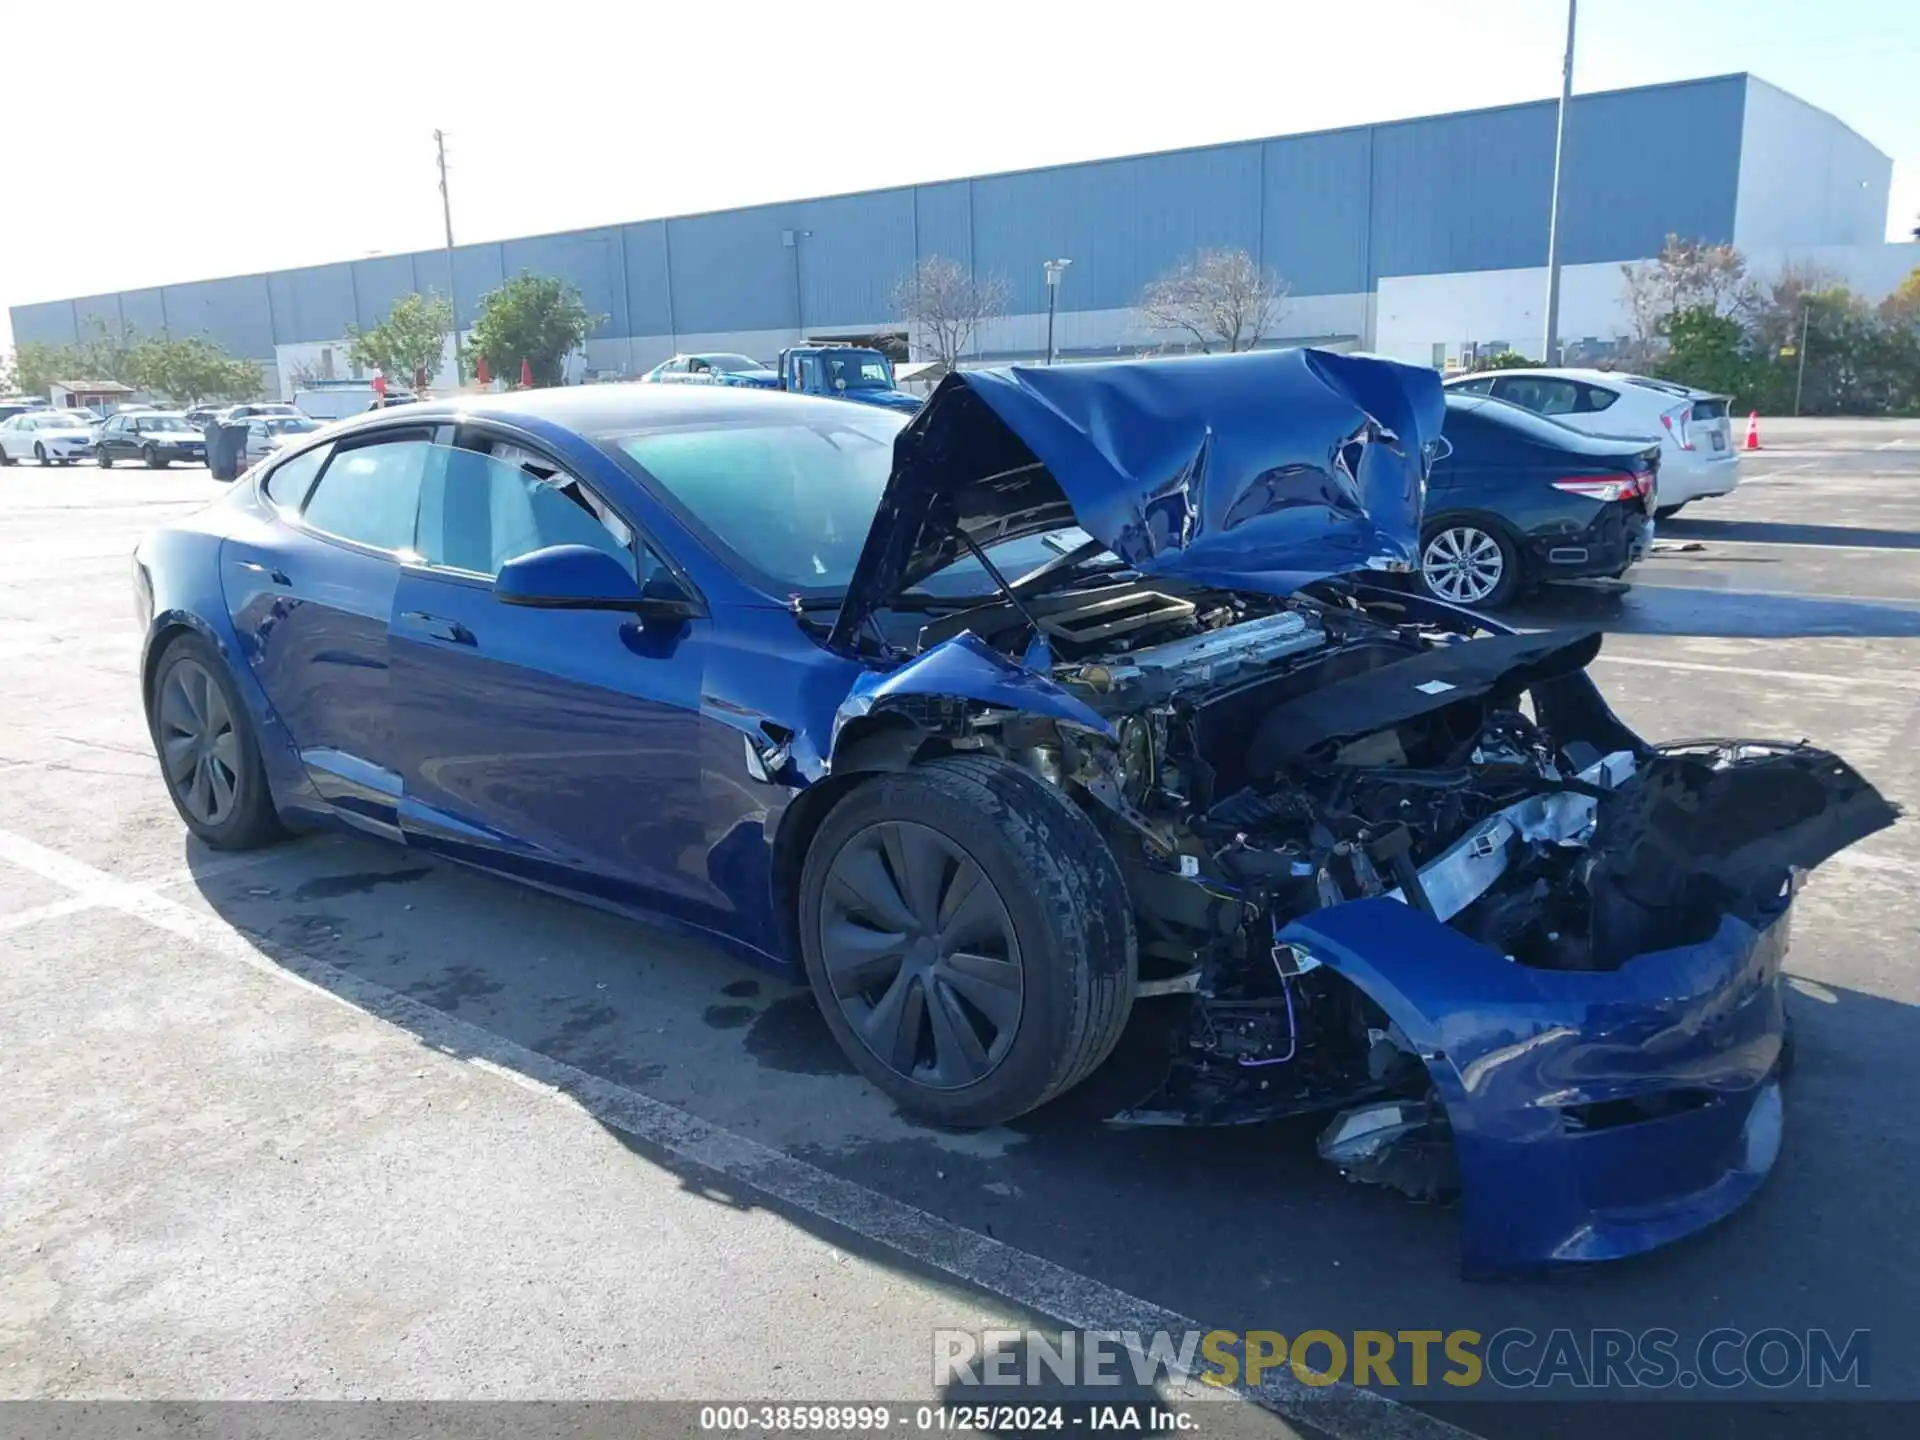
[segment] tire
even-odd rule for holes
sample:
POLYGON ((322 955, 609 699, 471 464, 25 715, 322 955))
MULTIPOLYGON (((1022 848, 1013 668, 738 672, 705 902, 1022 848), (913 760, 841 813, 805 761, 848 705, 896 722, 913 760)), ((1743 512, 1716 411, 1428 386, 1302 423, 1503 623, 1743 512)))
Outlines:
POLYGON ((10 467, 15 463, 9 452, 5 449, 4 445, 0 445, 0 468, 10 467))
POLYGON ((1055 788, 1005 761, 964 756, 860 783, 829 813, 811 842, 801 874, 799 916, 807 977, 833 1036, 861 1073, 916 1118, 951 1127, 974 1128, 1002 1123, 1045 1103, 1083 1080, 1108 1055, 1129 1017, 1137 967, 1132 911, 1115 858, 1092 821, 1055 788), (851 871, 870 890, 873 872, 858 867, 879 865, 878 882, 902 919, 899 947, 835 947, 837 964, 829 965, 829 932, 889 935, 845 879, 851 871), (939 921, 972 865, 974 902, 955 906, 941 926, 965 928, 948 949, 940 933, 916 927, 907 890, 925 897, 919 913, 939 921), (893 883, 903 850, 939 859, 930 888, 893 883), (896 1045, 885 1059, 855 1027, 882 1022, 897 991, 893 1012, 908 1021, 891 1032, 896 1045), (980 979, 1008 953, 1017 964, 1012 983, 980 979), (865 966, 848 966, 850 955, 866 955, 865 966), (970 955, 964 970, 951 964, 958 954, 970 955), (969 1034, 979 1055, 955 1038, 969 1034))
POLYGON ((150 732, 169 797, 189 830, 206 845, 217 850, 248 850, 268 845, 286 833, 274 807, 251 718, 217 650, 199 635, 185 634, 172 641, 161 655, 147 707, 150 732), (231 778, 225 808, 218 805, 220 772, 231 778), (206 722, 207 742, 187 733, 194 722, 206 722), (227 722, 224 745, 218 723, 223 711, 227 722), (204 762, 207 776, 203 790, 199 779, 204 762))
POLYGON ((1672 505, 1656 508, 1655 515, 1656 521, 1670 518, 1680 513, 1689 502, 1684 501, 1672 505))
POLYGON ((36 441, 34 448, 34 454, 37 464, 43 468, 48 467, 50 463, 43 444, 36 441))
POLYGON ((1502 607, 1517 597, 1526 581, 1517 549, 1505 533, 1496 526, 1466 519, 1455 519, 1433 524, 1423 529, 1421 541, 1422 577, 1428 591, 1440 600, 1472 609, 1490 610, 1502 607))
POLYGON ((168 458, 160 453, 157 448, 151 445, 143 447, 142 455, 145 465, 151 469, 162 469, 167 467, 170 462, 168 458))

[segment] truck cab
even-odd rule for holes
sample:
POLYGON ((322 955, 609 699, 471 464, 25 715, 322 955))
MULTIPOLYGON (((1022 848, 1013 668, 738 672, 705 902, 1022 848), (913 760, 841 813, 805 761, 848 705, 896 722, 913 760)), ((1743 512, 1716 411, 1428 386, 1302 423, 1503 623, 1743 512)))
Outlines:
POLYGON ((878 349, 860 346, 805 345, 782 350, 777 365, 781 387, 789 392, 819 395, 908 412, 919 409, 921 398, 898 388, 890 360, 878 349))

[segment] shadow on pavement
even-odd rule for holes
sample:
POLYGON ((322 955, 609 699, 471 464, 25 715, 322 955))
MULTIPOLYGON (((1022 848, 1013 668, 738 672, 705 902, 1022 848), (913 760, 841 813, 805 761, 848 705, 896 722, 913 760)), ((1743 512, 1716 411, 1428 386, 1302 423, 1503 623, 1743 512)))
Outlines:
POLYGON ((1920 605, 1893 601, 1883 602, 1772 594, 1660 584, 1639 584, 1617 589, 1568 585, 1548 586, 1499 615, 1504 622, 1524 628, 1555 628, 1596 625, 1611 633, 1739 638, 1780 638, 1819 636, 1920 638, 1920 605))
MULTIPOLYGON (((1313 1155, 1311 1122, 1205 1131, 1109 1129, 1052 1106, 1011 1129, 962 1138, 905 1123, 839 1061, 805 990, 635 924, 366 842, 290 849, 286 873, 200 874, 208 852, 186 849, 204 899, 274 962, 452 1055, 520 1066, 543 1084, 555 1083, 528 1051, 585 1073, 560 1085, 642 1163, 671 1171, 686 1188, 729 1208, 767 1208, 827 1242, 897 1271, 951 1286, 952 1274, 754 1189, 750 1175, 722 1174, 634 1132, 630 1116, 660 1103, 809 1163, 822 1171, 1201 1322, 1232 1330, 1529 1330, 1672 1329, 1690 1341, 1719 1326, 1875 1331, 1873 1394, 1920 1396, 1906 1287, 1886 1283, 1920 1259, 1910 1200, 1920 1182, 1920 1136, 1903 1097, 1920 1091, 1920 1009, 1829 985, 1791 998, 1801 1033, 1783 1156, 1766 1189, 1737 1216, 1699 1236, 1632 1262, 1505 1283, 1469 1285, 1459 1279, 1455 1214, 1340 1180, 1313 1155), (493 1051, 437 1020, 444 1013, 514 1046, 493 1051)), ((1494 1405, 1477 1410, 1474 1428, 1502 1437, 1538 1434, 1538 1410, 1494 1405)), ((1597 1392, 1554 1389, 1549 1398, 1589 1401, 1597 1392)), ((1756 1398, 1808 1400, 1805 1389, 1756 1398)))
POLYGON ((1849 548, 1920 549, 1920 531, 1910 530, 1780 522, 1716 520, 1675 517, 1659 523, 1660 539, 1699 540, 1764 544, 1818 545, 1849 548))

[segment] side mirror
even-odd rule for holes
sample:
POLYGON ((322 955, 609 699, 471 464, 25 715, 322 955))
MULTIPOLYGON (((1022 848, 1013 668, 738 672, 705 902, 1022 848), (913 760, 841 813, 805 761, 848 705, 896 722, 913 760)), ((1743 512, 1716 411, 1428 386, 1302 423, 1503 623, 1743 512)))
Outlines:
POLYGON ((517 557, 503 565, 494 579, 493 592, 501 603, 535 608, 628 611, 651 619, 687 618, 700 613, 698 605, 674 586, 674 594, 663 594, 659 582, 650 582, 648 594, 620 562, 605 552, 589 546, 570 544, 547 547, 517 557))

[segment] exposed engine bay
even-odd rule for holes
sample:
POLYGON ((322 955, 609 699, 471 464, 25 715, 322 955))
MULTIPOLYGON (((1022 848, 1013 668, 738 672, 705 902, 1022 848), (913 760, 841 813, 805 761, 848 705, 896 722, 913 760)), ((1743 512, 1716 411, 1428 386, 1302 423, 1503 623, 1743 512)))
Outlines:
POLYGON ((1892 811, 1843 761, 1805 746, 1746 741, 1648 747, 1615 718, 1582 672, 1600 649, 1597 632, 1472 635, 1473 620, 1385 588, 1331 581, 1284 600, 1133 579, 983 600, 921 624, 913 641, 920 652, 967 633, 1048 676, 1111 730, 985 707, 943 717, 952 744, 996 751, 1071 792, 1105 826, 1135 902, 1141 972, 1129 1035, 1098 1079, 1122 1123, 1231 1124, 1341 1109, 1322 1146, 1346 1171, 1431 1196, 1449 1189, 1445 1120, 1416 1047, 1368 995, 1281 935, 1290 922, 1355 901, 1384 897, 1443 923, 1514 965, 1555 972, 1613 971, 1638 954, 1705 941, 1730 914, 1758 926, 1790 890, 1793 875, 1888 821, 1892 811))

